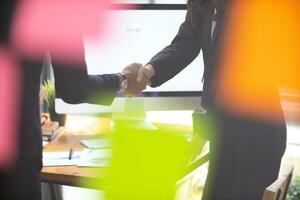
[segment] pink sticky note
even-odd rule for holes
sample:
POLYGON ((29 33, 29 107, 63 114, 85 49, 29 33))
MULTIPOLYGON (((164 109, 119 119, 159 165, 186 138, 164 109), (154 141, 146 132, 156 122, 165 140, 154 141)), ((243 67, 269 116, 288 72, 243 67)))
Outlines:
POLYGON ((17 130, 19 106, 19 85, 20 77, 16 66, 13 59, 5 49, 0 47, 0 168, 7 167, 15 158, 17 150, 17 130))
POLYGON ((104 10, 110 6, 110 0, 26 0, 22 0, 17 9, 11 34, 12 41, 15 46, 23 55, 41 58, 48 52, 50 52, 53 59, 70 63, 85 61, 84 60, 83 39, 83 35, 98 35, 105 35, 106 31, 110 25, 109 21, 106 17, 104 10))

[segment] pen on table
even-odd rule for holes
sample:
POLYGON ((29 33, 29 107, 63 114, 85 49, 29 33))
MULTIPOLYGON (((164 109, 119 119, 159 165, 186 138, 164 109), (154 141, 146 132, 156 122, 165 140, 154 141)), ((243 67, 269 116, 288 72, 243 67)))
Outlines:
POLYGON ((73 153, 73 149, 71 147, 69 154, 69 160, 73 159, 72 158, 73 153))

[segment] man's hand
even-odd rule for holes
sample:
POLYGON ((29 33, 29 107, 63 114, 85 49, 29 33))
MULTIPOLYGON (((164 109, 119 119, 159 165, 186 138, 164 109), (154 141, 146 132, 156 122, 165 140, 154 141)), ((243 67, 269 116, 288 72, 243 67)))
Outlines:
POLYGON ((137 76, 137 82, 145 82, 148 84, 146 85, 151 85, 151 78, 155 75, 155 71, 153 66, 150 64, 148 64, 144 66, 139 68, 137 76))
POLYGON ((142 66, 142 64, 137 63, 133 63, 125 67, 122 73, 126 78, 126 82, 127 82, 125 86, 121 87, 121 90, 125 96, 129 97, 133 97, 138 95, 146 88, 147 84, 147 83, 145 80, 137 81, 137 75, 139 70, 142 66))

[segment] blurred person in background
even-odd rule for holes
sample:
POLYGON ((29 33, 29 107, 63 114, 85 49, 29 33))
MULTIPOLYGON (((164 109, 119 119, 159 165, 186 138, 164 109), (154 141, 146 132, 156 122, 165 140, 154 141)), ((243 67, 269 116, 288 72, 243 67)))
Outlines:
MULTIPOLYGON (((18 2, 17 0, 3 0, 0 5, 0 44, 3 49, 15 59, 14 61, 18 64, 17 68, 20 74, 20 95, 18 116, 19 120, 15 125, 17 128, 17 155, 12 164, 8 169, 0 169, 0 200, 19 200, 23 199, 37 200, 41 199, 41 180, 42 158, 42 142, 39 105, 40 76, 43 59, 30 59, 23 56, 11 45, 10 36, 10 30, 15 9, 18 2)), ((86 102, 106 105, 110 105, 121 86, 131 85, 136 79, 126 79, 128 73, 134 73, 131 77, 136 76, 139 64, 133 64, 129 66, 121 73, 116 74, 94 75, 88 75, 84 59, 76 64, 67 66, 61 63, 52 60, 52 65, 54 70, 56 93, 65 101, 72 104, 86 102)), ((82 55, 85 51, 82 47, 82 55)), ((145 88, 137 88, 139 91, 145 88)))
MULTIPOLYGON (((277 179, 281 161, 286 145, 286 125, 282 112, 277 88, 274 88, 274 95, 280 115, 279 120, 275 121, 271 119, 263 119, 253 116, 240 115, 236 113, 232 113, 218 105, 218 103, 215 95, 217 91, 216 84, 216 75, 221 47, 224 37, 225 23, 228 15, 227 11, 230 11, 230 0, 188 0, 188 11, 185 19, 172 43, 158 53, 144 66, 139 69, 136 84, 126 89, 128 96, 133 96, 138 95, 136 88, 139 84, 145 86, 145 81, 152 87, 159 86, 175 76, 195 59, 201 50, 203 51, 203 57, 205 65, 203 79, 204 83, 201 103, 203 108, 207 109, 207 115, 213 118, 216 133, 211 133, 210 144, 210 154, 209 169, 202 200, 256 200, 261 199, 264 189, 277 179)), ((188 81, 201 81, 203 75, 199 74, 199 80, 185 80, 188 81)), ((218 74, 218 78, 222 78, 222 74, 218 74)))

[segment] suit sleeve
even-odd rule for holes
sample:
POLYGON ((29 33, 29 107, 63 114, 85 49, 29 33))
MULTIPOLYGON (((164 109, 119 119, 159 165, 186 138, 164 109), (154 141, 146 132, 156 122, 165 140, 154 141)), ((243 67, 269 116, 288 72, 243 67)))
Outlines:
POLYGON ((200 51, 201 47, 197 32, 194 26, 192 26, 191 19, 188 11, 186 18, 184 22, 180 27, 179 31, 174 39, 170 45, 166 47, 152 58, 149 63, 154 67, 155 71, 155 75, 152 79, 152 87, 156 87, 162 84, 167 81, 173 77, 181 71, 187 66, 196 58, 200 51))
POLYGON ((85 62, 80 66, 74 66, 76 65, 68 66, 59 64, 52 61, 53 71, 54 69, 55 81, 56 93, 58 97, 62 98, 65 102, 73 104, 80 103, 89 103, 105 105, 110 105, 115 97, 119 87, 119 77, 115 74, 93 75, 88 75, 86 66, 85 62))

